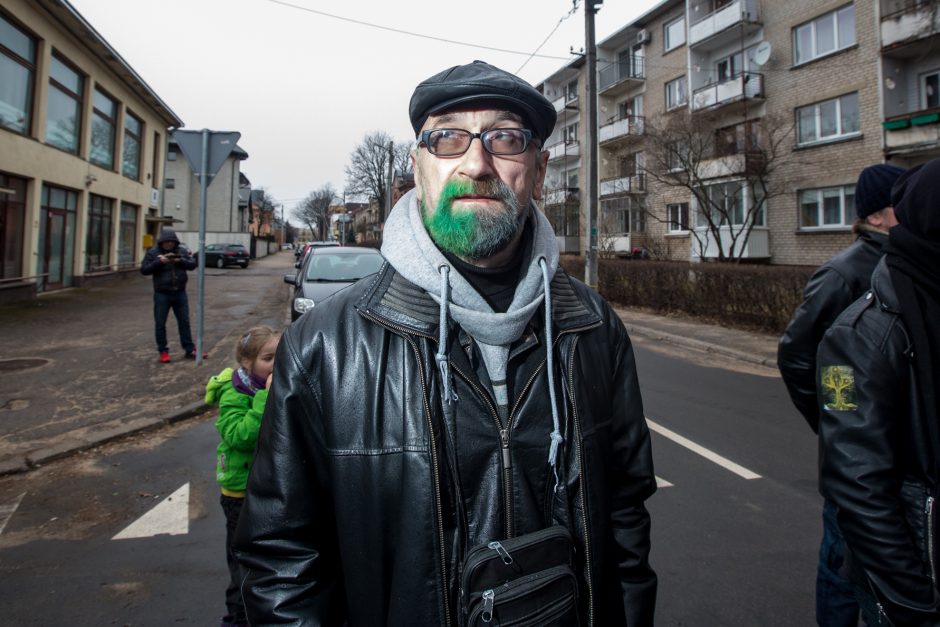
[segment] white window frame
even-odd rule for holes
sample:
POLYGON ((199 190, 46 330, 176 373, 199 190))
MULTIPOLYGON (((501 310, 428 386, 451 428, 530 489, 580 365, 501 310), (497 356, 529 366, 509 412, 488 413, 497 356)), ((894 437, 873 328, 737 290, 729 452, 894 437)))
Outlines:
POLYGON ((919 77, 919 82, 921 108, 924 109, 940 107, 940 67, 923 73, 919 77), (929 95, 927 92, 927 80, 932 77, 937 77, 937 86, 933 88, 939 92, 934 94, 937 104, 930 106, 928 102, 929 95))
POLYGON ((668 203, 666 206, 668 233, 673 234, 689 233, 689 203, 668 203), (685 218, 683 227, 683 213, 685 218))
MULTIPOLYGON (((843 104, 847 98, 854 96, 857 108, 859 106, 858 97, 858 92, 852 92, 838 97, 796 108, 796 117, 797 145, 806 146, 827 143, 861 135, 860 126, 857 130, 846 131, 843 122, 843 104), (822 124, 821 108, 831 103, 835 103, 835 133, 824 137, 820 135, 822 124), (803 111, 811 111, 813 115, 814 135, 813 139, 802 140, 803 132, 801 124, 803 111)), ((858 108, 855 110, 856 126, 860 122, 859 118, 860 114, 858 108)))
POLYGON ((799 190, 797 197, 798 223, 800 231, 812 231, 842 229, 850 228, 854 220, 854 185, 848 185, 799 190), (841 216, 838 222, 825 222, 825 211, 824 202, 827 194, 838 194, 841 216), (816 209, 816 224, 804 224, 804 197, 808 195, 815 195, 816 209), (848 206, 847 199, 852 196, 852 207, 848 206))
MULTIPOLYGON (((22 37, 21 43, 25 43, 27 50, 23 50, 28 56, 21 56, 18 52, 3 46, 0 50, 0 55, 6 58, 12 69, 19 69, 24 72, 25 82, 7 84, 2 91, 3 98, 0 102, 0 127, 21 134, 28 134, 32 126, 37 71, 36 66, 39 46, 37 38, 4 13, 0 12, 0 19, 7 23, 14 34, 22 37)), ((18 42, 10 41, 14 45, 18 42)))
POLYGON ((667 111, 676 109, 688 105, 689 99, 686 77, 687 76, 683 75, 675 79, 665 82, 666 108, 667 111))
POLYGON ((668 52, 685 44, 687 39, 686 33, 685 16, 682 15, 665 23, 663 29, 664 53, 668 52), (674 26, 678 26, 680 22, 682 27, 678 30, 672 30, 674 26), (674 41, 670 36, 670 32, 679 38, 674 41))
POLYGON ((834 54, 857 44, 854 3, 849 3, 794 27, 792 33, 793 59, 794 66, 799 66, 817 59, 834 54), (818 47, 817 30, 821 24, 828 19, 832 19, 834 48, 820 53, 818 47), (803 51, 800 46, 800 32, 807 32, 809 36, 809 50, 803 51), (848 15, 851 14, 851 36, 844 36, 849 26, 848 15))

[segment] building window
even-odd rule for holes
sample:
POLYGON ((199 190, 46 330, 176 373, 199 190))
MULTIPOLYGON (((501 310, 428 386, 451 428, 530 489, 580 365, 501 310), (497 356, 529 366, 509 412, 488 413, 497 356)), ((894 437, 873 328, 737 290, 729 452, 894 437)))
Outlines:
POLYGON ((564 129, 564 140, 566 144, 574 144, 578 143, 578 122, 567 125, 564 129))
POLYGON ((117 102, 97 86, 93 96, 93 113, 91 133, 91 146, 89 156, 91 162, 111 170, 114 166, 114 148, 116 136, 117 102))
POLYGON ((84 77, 55 54, 51 58, 49 90, 47 104, 46 129, 45 143, 77 155, 81 130, 82 108, 82 100, 84 77))
POLYGON ((566 85, 565 92, 565 99, 566 103, 572 102, 578 99, 578 80, 576 79, 571 81, 566 85))
POLYGON ((794 63, 798 65, 852 46, 856 43, 855 32, 855 13, 853 3, 816 18, 794 28, 793 35, 794 63))
POLYGON ((664 24, 664 52, 667 52, 686 43, 686 35, 685 20, 684 15, 664 24))
POLYGON ((689 229, 689 207, 688 203, 676 203, 672 204, 667 204, 667 210, 668 232, 675 233, 687 232, 689 229))
POLYGON ((798 141, 800 145, 836 140, 859 134, 859 102, 857 93, 852 93, 841 97, 807 106, 797 109, 798 141))
POLYGON ((165 188, 168 189, 174 189, 175 187, 175 178, 167 178, 165 181, 165 188))
POLYGON ((121 268, 133 266, 135 262, 135 244, 137 237, 137 231, 139 207, 128 203, 121 203, 118 247, 118 263, 121 268))
POLYGON ((30 127, 36 55, 36 39, 14 25, 4 15, 0 13, 0 126, 24 134, 28 132, 30 127))
POLYGON ((844 228, 851 225, 855 211, 854 186, 843 186, 804 190, 799 193, 800 211, 800 229, 844 228))
POLYGON ((688 145, 682 142, 673 142, 665 147, 668 167, 671 172, 686 170, 691 157, 688 145))
POLYGON ((10 176, 0 173, 0 278, 5 279, 19 278, 23 276, 23 246, 26 238, 25 231, 25 223, 26 207, 25 203, 27 180, 10 176))
POLYGON ((126 111, 124 125, 124 137, 122 175, 135 180, 139 180, 140 176, 140 165, 143 122, 129 111, 126 111))
POLYGON ((112 228, 112 214, 113 200, 100 196, 91 194, 89 198, 88 221, 88 227, 86 239, 86 271, 107 270, 110 263, 110 248, 112 228))
MULTIPOLYGON (((709 223, 708 217, 713 211, 712 222, 719 226, 731 225, 737 227, 744 226, 748 214, 751 210, 750 199, 746 185, 741 180, 708 186, 705 191, 708 202, 706 207, 698 207, 695 224, 697 228, 707 227, 709 223)), ((749 216, 754 226, 765 226, 765 220, 763 206, 749 216)))
POLYGON ((601 209, 604 221, 604 231, 609 235, 625 235, 631 233, 645 232, 646 228, 645 211, 629 195, 616 198, 601 200, 601 209))
POLYGON ((578 188, 579 184, 579 172, 577 168, 568 170, 565 174, 566 178, 566 183, 568 188, 578 188))
POLYGON ((922 108, 926 109, 940 107, 940 78, 940 70, 934 70, 925 74, 921 75, 920 85, 922 94, 921 98, 922 108))
POLYGON ((666 95, 666 106, 667 110, 675 109, 688 103, 688 95, 686 81, 686 77, 683 76, 665 83, 666 95))
POLYGON ((565 202, 565 203, 554 206, 554 210, 547 216, 552 224, 556 235, 562 237, 576 237, 579 235, 580 213, 580 208, 577 202, 565 202))

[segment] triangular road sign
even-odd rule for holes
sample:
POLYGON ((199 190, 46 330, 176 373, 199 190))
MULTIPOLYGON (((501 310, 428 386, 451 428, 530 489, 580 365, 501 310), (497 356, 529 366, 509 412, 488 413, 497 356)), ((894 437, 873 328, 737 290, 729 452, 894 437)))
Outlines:
MULTIPOLYGON (((208 145, 207 184, 210 184, 226 159, 234 149, 241 133, 235 132, 205 131, 209 134, 208 145)), ((202 168, 202 147, 203 131, 187 130, 175 130, 172 138, 178 143, 194 174, 198 179, 201 174, 202 168)))
POLYGON ((188 533, 189 527, 189 498, 190 486, 188 482, 180 488, 112 538, 114 540, 150 537, 163 534, 172 535, 184 535, 188 533))

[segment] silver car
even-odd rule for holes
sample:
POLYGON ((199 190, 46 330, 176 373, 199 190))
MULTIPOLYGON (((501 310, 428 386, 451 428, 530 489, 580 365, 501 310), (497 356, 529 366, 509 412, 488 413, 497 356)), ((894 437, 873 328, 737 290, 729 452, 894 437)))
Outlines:
POLYGON ((360 279, 378 271, 385 260, 377 249, 359 247, 329 246, 323 247, 311 248, 304 258, 297 273, 284 275, 284 282, 294 286, 291 302, 291 320, 295 320, 326 298, 351 285, 360 279))

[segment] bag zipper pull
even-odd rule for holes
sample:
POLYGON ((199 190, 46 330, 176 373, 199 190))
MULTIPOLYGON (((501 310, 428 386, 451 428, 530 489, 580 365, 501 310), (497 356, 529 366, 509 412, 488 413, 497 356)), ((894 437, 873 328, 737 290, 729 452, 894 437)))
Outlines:
POLYGON ((495 551, 496 551, 506 565, 511 565, 514 561, 512 557, 507 550, 503 547, 499 541, 493 541, 487 544, 487 547, 495 551))
POLYGON ((481 620, 486 623, 490 623, 493 618, 493 614, 495 593, 493 589, 488 589, 482 593, 483 605, 483 609, 481 613, 481 620))

